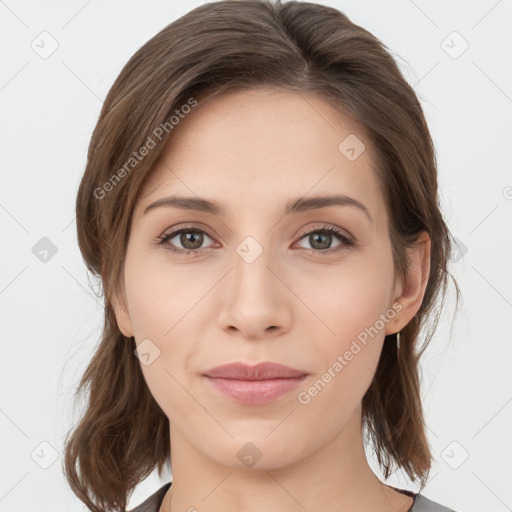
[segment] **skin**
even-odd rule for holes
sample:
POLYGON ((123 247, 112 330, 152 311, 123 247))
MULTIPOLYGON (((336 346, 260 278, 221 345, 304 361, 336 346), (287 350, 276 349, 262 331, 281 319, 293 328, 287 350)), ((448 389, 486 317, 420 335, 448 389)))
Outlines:
MULTIPOLYGON (((410 252, 411 264, 404 283, 395 276, 385 203, 372 166, 371 147, 359 127, 338 114, 317 95, 268 90, 248 90, 223 94, 200 104, 178 124, 134 211, 122 282, 113 302, 119 327, 125 336, 134 336, 137 344, 148 338, 161 352, 148 366, 140 364, 149 389, 169 419, 173 483, 159 511, 332 511, 407 511, 413 499, 391 489, 376 477, 366 459, 361 432, 361 401, 375 373, 385 335, 401 330, 419 309, 428 279, 430 240, 424 233, 410 252), (234 360, 254 364, 264 361, 278 362, 310 373, 301 386, 267 405, 240 405, 211 388, 201 374, 208 369, 234 360), (296 398, 324 374, 364 328, 370 326, 394 304, 402 308, 307 405, 296 398), (355 206, 332 206, 283 216, 284 205, 292 198, 342 193, 364 203, 372 220, 355 206), (189 224, 206 232, 196 255, 177 254, 154 242, 158 237, 189 224), (217 200, 226 210, 226 216, 167 207, 142 211, 156 200, 176 194, 217 200), (355 246, 346 246, 334 234, 324 247, 307 234, 326 225, 337 227, 355 239, 355 246), (353 162, 338 150, 339 143, 354 133, 367 147, 353 162), (263 252, 250 264, 235 251, 248 235, 255 239, 263 252), (236 455, 248 441, 254 444, 262 455, 255 465, 247 468, 236 455)), ((175 235, 165 246, 188 249, 195 246, 175 235)))

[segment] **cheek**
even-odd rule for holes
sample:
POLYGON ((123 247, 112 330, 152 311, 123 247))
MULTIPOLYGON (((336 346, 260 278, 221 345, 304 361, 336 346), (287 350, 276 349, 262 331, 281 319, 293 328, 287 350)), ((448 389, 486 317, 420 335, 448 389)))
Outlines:
POLYGON ((385 336, 383 317, 387 311, 386 307, 387 289, 369 285, 353 288, 347 279, 343 282, 349 287, 344 293, 335 288, 329 290, 330 296, 324 299, 323 310, 318 303, 319 315, 330 329, 323 328, 324 336, 316 336, 316 373, 301 390, 297 400, 311 416, 323 415, 325 411, 332 411, 337 419, 333 421, 333 428, 343 424, 359 405, 373 378, 378 364, 385 336))
POLYGON ((325 374, 325 380, 333 389, 337 388, 336 395, 341 401, 349 389, 351 395, 360 399, 369 385, 378 363, 385 335, 385 325, 395 317, 395 311, 391 308, 394 274, 391 260, 387 263, 377 259, 356 266, 343 268, 335 273, 331 272, 329 278, 319 282, 315 292, 308 291, 308 303, 321 321, 317 322, 318 326, 317 346, 318 353, 322 355, 323 368, 318 369, 320 374, 325 374))
MULTIPOLYGON (((360 334, 373 327, 383 332, 383 324, 379 320, 391 306, 394 278, 394 274, 391 256, 388 260, 385 254, 357 255, 343 264, 322 269, 313 275, 304 272, 295 289, 299 297, 303 297, 311 312, 309 316, 312 320, 311 325, 327 341, 326 346, 342 349, 360 334)), ((376 329, 371 329, 374 337, 376 329)))
POLYGON ((191 407, 191 397, 186 391, 189 384, 187 380, 190 369, 190 361, 197 350, 197 342, 200 338, 201 330, 201 303, 197 303, 209 290, 208 282, 196 277, 192 279, 194 286, 190 286, 191 274, 150 260, 139 261, 126 259, 126 292, 128 299, 130 317, 133 327, 142 373, 155 400, 168 416, 180 415, 185 407, 191 407))
POLYGON ((189 321, 189 313, 193 313, 194 305, 207 291, 207 286, 202 286, 203 281, 197 275, 191 274, 191 270, 174 265, 166 264, 161 257, 156 258, 149 255, 144 258, 137 258, 136 253, 131 260, 127 258, 126 267, 126 291, 128 299, 130 316, 137 341, 149 337, 164 343, 169 338, 185 323, 189 321))

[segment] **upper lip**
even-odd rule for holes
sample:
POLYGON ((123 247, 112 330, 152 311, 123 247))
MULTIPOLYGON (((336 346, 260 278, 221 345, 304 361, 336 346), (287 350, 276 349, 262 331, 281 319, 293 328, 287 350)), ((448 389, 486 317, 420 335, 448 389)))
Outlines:
POLYGON ((295 378, 307 375, 307 372, 292 368, 281 364, 269 362, 264 362, 253 366, 240 362, 235 362, 218 366, 207 371, 203 375, 214 378, 221 378, 243 380, 262 380, 284 378, 295 378))

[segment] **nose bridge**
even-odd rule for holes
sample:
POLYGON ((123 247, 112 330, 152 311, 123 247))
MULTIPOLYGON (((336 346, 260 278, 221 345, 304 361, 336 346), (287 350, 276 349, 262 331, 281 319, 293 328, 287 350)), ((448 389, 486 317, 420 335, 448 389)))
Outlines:
MULTIPOLYGON (((268 237, 260 242, 253 235, 248 235, 239 243, 235 250, 233 257, 233 284, 236 296, 240 298, 244 295, 244 300, 251 299, 251 294, 254 301, 260 300, 262 296, 266 296, 271 295, 269 290, 274 288, 275 275, 268 269, 273 267, 273 254, 268 237)), ((266 303, 270 302, 268 296, 266 303)))
POLYGON ((224 328, 235 327, 249 337, 257 337, 264 334, 269 327, 278 328, 285 327, 290 318, 289 311, 286 305, 285 288, 274 273, 278 266, 268 236, 260 243, 254 236, 248 235, 236 247, 231 260, 233 269, 224 289, 222 311, 220 320, 224 328))

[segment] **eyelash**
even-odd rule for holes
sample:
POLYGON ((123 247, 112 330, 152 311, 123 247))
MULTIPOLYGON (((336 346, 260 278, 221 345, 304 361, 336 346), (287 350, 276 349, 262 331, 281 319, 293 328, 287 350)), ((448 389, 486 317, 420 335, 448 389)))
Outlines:
MULTIPOLYGON (((355 242, 344 233, 337 228, 328 225, 310 231, 303 234, 299 239, 299 241, 308 236, 315 233, 323 233, 334 234, 339 240, 342 243, 334 248, 322 250, 314 249, 305 249, 313 253, 329 254, 336 253, 345 248, 349 248, 355 245, 355 242)), ((159 245, 164 246, 164 249, 178 254, 185 255, 193 254, 196 255, 204 251, 204 249, 188 250, 181 249, 169 246, 167 248, 165 245, 167 241, 184 232, 192 232, 206 234, 209 238, 214 239, 206 231, 192 226, 187 226, 167 234, 165 233, 161 236, 157 238, 155 242, 159 245)))

